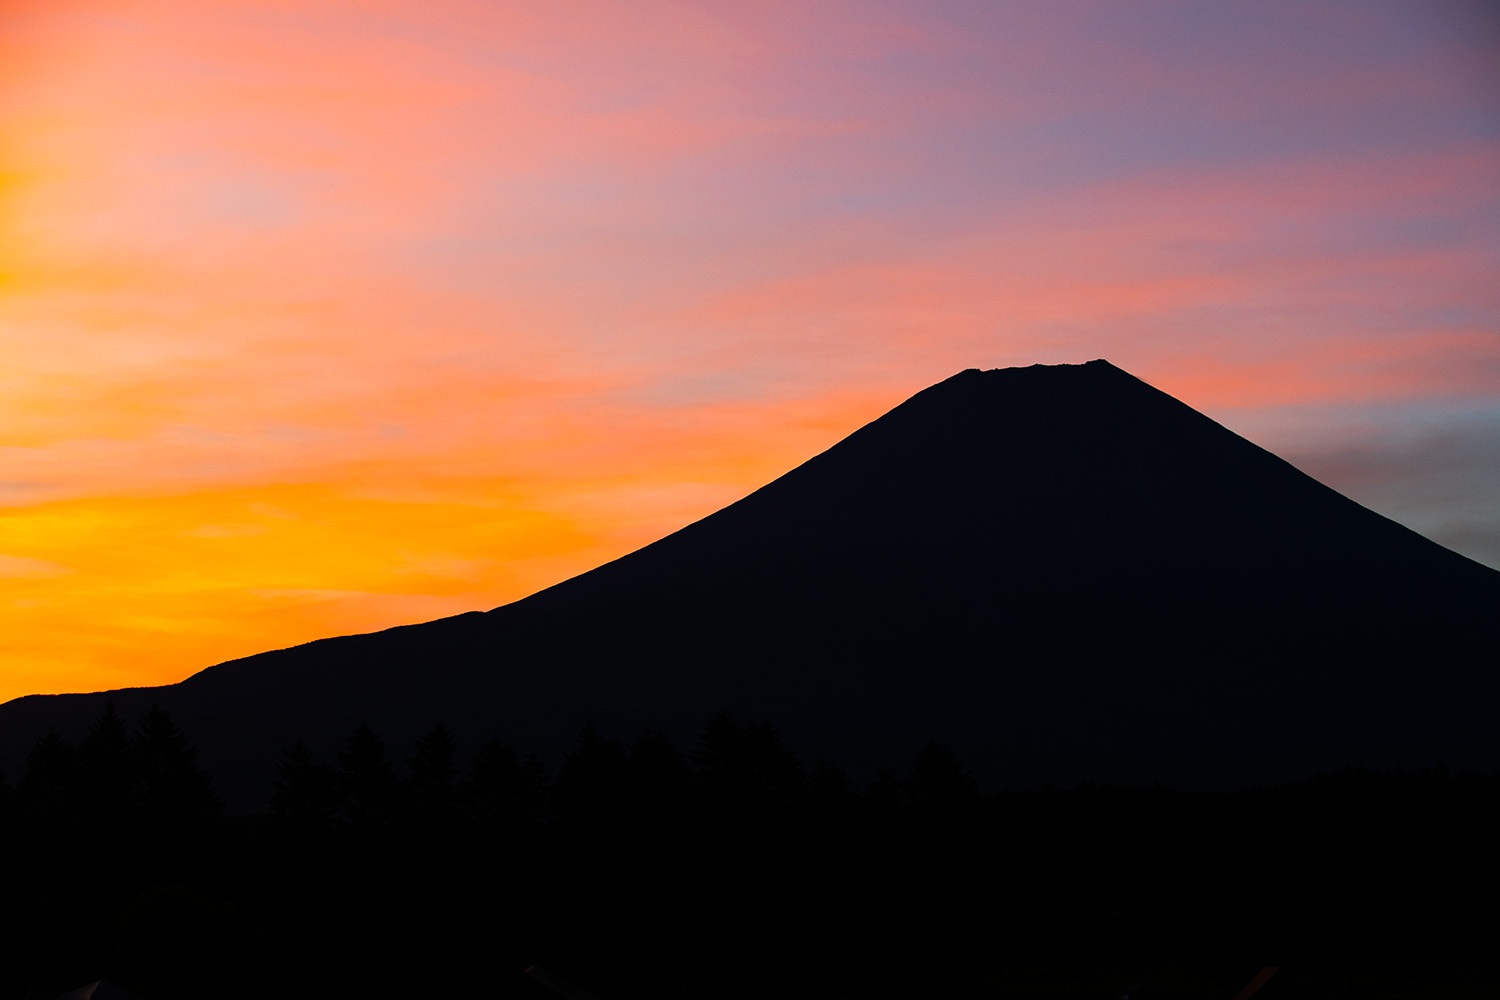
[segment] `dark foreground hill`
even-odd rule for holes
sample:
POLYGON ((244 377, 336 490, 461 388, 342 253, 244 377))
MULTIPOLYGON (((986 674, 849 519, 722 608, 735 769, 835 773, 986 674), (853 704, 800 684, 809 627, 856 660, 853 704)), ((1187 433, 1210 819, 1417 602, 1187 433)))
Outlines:
POLYGON ((654 725, 685 740, 717 710, 773 720, 803 756, 833 755, 862 777, 880 763, 907 760, 924 739, 947 740, 988 788, 1091 781, 1225 787, 1286 780, 1355 765, 1500 769, 1495 645, 1500 574, 1445 549, 1345 498, 1164 393, 1103 362, 964 372, 931 387, 754 494, 641 550, 508 606, 373 634, 335 638, 219 664, 170 687, 20 699, 0 706, 0 764, 15 775, 27 748, 50 727, 77 739, 110 697, 128 718, 159 702, 193 738, 232 802, 262 803, 279 753, 298 738, 327 758, 363 718, 400 750, 439 719, 471 744, 494 735, 555 760, 587 719, 623 737, 654 725))

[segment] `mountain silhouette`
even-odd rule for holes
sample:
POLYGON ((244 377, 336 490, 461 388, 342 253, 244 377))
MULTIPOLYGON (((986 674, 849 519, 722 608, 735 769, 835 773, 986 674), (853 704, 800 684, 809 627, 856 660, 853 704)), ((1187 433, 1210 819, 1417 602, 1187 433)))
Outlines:
POLYGON ((77 737, 111 698, 128 718, 159 702, 194 739, 231 801, 264 802, 278 754, 297 739, 328 758, 362 719, 400 747, 440 720, 471 743, 494 735, 555 760, 586 721, 627 738, 648 724, 685 737, 717 710, 772 720, 803 756, 833 755, 858 775, 905 762, 925 739, 947 740, 987 788, 1096 781, 1230 787, 1298 778, 1348 765, 1500 769, 1495 646, 1500 575, 1351 501, 1166 394, 1105 362, 962 372, 922 392, 746 498, 622 558, 498 609, 269 652, 212 666, 175 685, 86 695, 34 696, 0 705, 0 764, 15 775, 27 747, 50 727, 77 737))

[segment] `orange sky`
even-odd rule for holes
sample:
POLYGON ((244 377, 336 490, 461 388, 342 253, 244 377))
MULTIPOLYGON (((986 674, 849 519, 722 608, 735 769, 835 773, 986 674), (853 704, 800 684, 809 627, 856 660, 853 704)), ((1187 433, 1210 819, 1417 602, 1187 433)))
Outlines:
POLYGON ((918 390, 963 368, 1111 359, 1365 502, 1492 566, 1500 555, 1500 20, 1481 3, 860 4, 75 2, 0 4, 0 697, 171 682, 220 660, 321 637, 497 606, 628 551, 749 492, 918 390))

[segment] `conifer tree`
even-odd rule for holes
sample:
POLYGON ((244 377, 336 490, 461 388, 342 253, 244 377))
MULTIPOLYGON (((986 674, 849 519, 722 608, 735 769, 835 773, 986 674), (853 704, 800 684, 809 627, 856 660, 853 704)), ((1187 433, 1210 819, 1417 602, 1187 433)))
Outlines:
POLYGON ((546 769, 533 753, 522 760, 512 746, 499 739, 492 739, 479 747, 471 759, 468 774, 460 787, 460 798, 471 815, 490 834, 518 834, 522 831, 539 831, 546 821, 548 786, 546 769))
POLYGON ((363 873, 344 869, 343 847, 348 846, 337 842, 334 818, 341 802, 338 777, 332 768, 316 761, 306 744, 299 740, 286 750, 278 763, 269 804, 271 816, 269 853, 276 863, 265 894, 269 932, 276 940, 275 951, 279 960, 294 967, 315 968, 330 960, 327 951, 329 926, 342 928, 349 919, 338 912, 349 893, 343 880, 352 876, 356 884, 363 873))
POLYGON ((775 727, 766 720, 742 724, 728 712, 717 713, 704 724, 691 756, 696 770, 699 807, 701 811, 700 840, 695 860, 703 876, 693 909, 708 913, 719 907, 722 919, 733 921, 746 934, 752 925, 765 934, 769 928, 751 919, 751 911, 777 905, 776 900, 788 893, 788 882, 795 879, 794 863, 800 850, 800 829, 794 820, 802 804, 803 775, 800 762, 786 747, 775 727))
POLYGON ((947 940, 968 944, 975 925, 965 915, 980 907, 988 877, 984 866, 982 811, 974 780, 949 745, 932 740, 919 749, 903 788, 908 814, 906 847, 908 906, 934 914, 923 930, 932 941, 947 940))
POLYGON ((670 919, 685 881, 693 867, 689 855, 696 846, 691 825, 692 772, 687 757, 664 732, 649 728, 642 731, 630 747, 625 773, 626 803, 626 870, 630 877, 631 892, 643 908, 650 907, 650 918, 660 924, 670 919))
POLYGON ((837 762, 818 757, 809 770, 807 783, 809 799, 817 814, 838 815, 851 811, 856 804, 857 796, 852 778, 837 762))
POLYGON ((767 720, 763 719, 746 724, 744 730, 744 747, 753 783, 753 792, 756 808, 764 813, 786 816, 801 805, 805 790, 805 774, 802 764, 793 751, 788 748, 779 730, 767 720))
POLYGON ((555 902, 568 914, 569 925, 580 931, 624 918, 623 912, 611 917, 616 908, 626 905, 618 888, 624 876, 621 861, 623 851, 624 777, 627 753, 620 741, 602 735, 591 721, 585 724, 560 767, 553 791, 555 833, 549 838, 555 845, 565 888, 555 902))
MULTIPOLYGON (((19 859, 26 857, 21 851, 21 823, 14 797, 14 793, 4 769, 0 769, 0 857, 19 859)), ((0 934, 10 931, 11 914, 2 914, 0 918, 0 934)))
POLYGON ((916 815, 931 823, 969 827, 978 822, 980 809, 976 783, 949 745, 936 741, 929 741, 919 750, 904 788, 906 801, 916 815))
POLYGON ((471 870, 463 882, 476 896, 492 901, 483 910, 480 920, 464 924, 455 935, 454 946, 477 952, 493 948, 496 939, 515 944, 540 932, 538 887, 549 880, 554 861, 544 847, 542 831, 547 820, 548 772, 533 753, 521 759, 513 747, 498 739, 490 739, 473 754, 459 792, 468 823, 469 840, 462 851, 471 870))
POLYGON ((736 823, 748 810, 753 782, 744 728, 729 712, 719 712, 707 720, 690 755, 695 771, 698 804, 706 812, 712 828, 722 831, 736 823))
POLYGON ((557 818, 569 832, 593 841, 602 838, 607 827, 618 825, 624 801, 624 779, 628 754, 620 741, 602 736, 591 720, 587 721, 563 761, 554 789, 554 807, 557 818))
MULTIPOLYGON (((853 780, 837 763, 820 757, 808 771, 803 869, 807 874, 805 892, 827 902, 817 917, 827 923, 830 919, 843 926, 848 926, 852 898, 860 880, 867 877, 860 864, 860 828, 857 812, 859 803, 853 780)), ((822 932, 811 926, 807 932, 813 936, 822 932)))
POLYGON ((50 730, 31 747, 16 789, 12 851, 4 892, 19 923, 12 929, 19 934, 6 939, 10 957, 27 959, 35 969, 75 962, 77 927, 81 919, 73 902, 90 888, 83 864, 83 830, 76 749, 55 730, 50 730))
POLYGON ((119 823, 135 810, 137 803, 137 791, 131 740, 127 726, 111 700, 106 702, 105 710, 93 724, 78 749, 79 778, 87 806, 95 821, 119 823))
POLYGON ((858 893, 867 926, 883 926, 901 912, 907 901, 901 898, 910 849, 907 833, 907 815, 903 783, 890 765, 881 765, 859 799, 858 810, 861 831, 857 851, 859 864, 862 869, 858 893))
MULTIPOLYGON (((439 722, 416 743, 407 763, 407 775, 399 784, 401 838, 400 850, 404 853, 409 877, 408 895, 418 906, 425 906, 443 919, 451 914, 452 892, 457 882, 458 852, 463 841, 457 792, 457 743, 452 733, 439 722)), ((433 922, 433 933, 437 931, 438 920, 433 922)))
POLYGON ((61 737, 55 729, 47 732, 30 750, 16 793, 17 810, 33 824, 43 829, 73 824, 73 812, 78 808, 78 790, 77 757, 75 748, 61 737))
POLYGON ((344 750, 337 753, 341 822, 337 830, 340 847, 330 859, 338 864, 339 894, 332 920, 335 948, 342 952, 344 961, 387 964, 401 944, 397 936, 401 927, 399 916, 405 909, 393 868, 405 861, 393 848, 393 822, 397 784, 396 770, 387 756, 384 741, 365 720, 351 734, 344 750))
POLYGON ((326 766, 315 763, 306 744, 300 740, 284 752, 278 766, 269 805, 271 813, 282 821, 282 828, 301 837, 310 837, 330 821, 340 799, 334 773, 326 766))
POLYGON ((625 780, 628 804, 633 823, 638 829, 660 831, 684 823, 692 792, 692 772, 688 759, 666 733, 648 727, 642 731, 630 747, 626 764, 625 780))
POLYGON ((154 703, 138 725, 131 749, 136 770, 142 806, 148 811, 203 815, 216 815, 222 808, 222 803, 216 794, 211 776, 197 765, 197 752, 166 711, 154 703))
POLYGON ((906 803, 906 789, 890 765, 880 765, 875 776, 865 788, 861 801, 867 820, 883 826, 889 826, 904 810, 906 803))
POLYGON ((439 723, 416 743, 413 754, 407 761, 408 774, 401 787, 406 809, 418 823, 426 825, 452 825, 457 808, 457 745, 455 737, 446 727, 439 723))
MULTIPOLYGON (((11 859, 11 865, 35 863, 24 849, 23 834, 20 818, 16 812, 13 792, 5 772, 0 768, 0 857, 11 859)), ((23 919, 15 907, 0 910, 0 940, 6 941, 13 947, 22 943, 21 939, 24 933, 17 924, 23 919)), ((11 889, 29 889, 30 885, 16 884, 22 880, 12 878, 11 889)))
POLYGON ((384 742, 366 722, 362 721, 351 734, 346 749, 338 754, 341 801, 344 818, 357 836, 368 836, 389 825, 395 800, 396 778, 394 767, 387 757, 384 742))
POLYGON ((858 814, 859 802, 853 779, 838 763, 819 757, 808 771, 806 818, 808 848, 820 869, 830 882, 829 895, 842 895, 842 883, 852 869, 851 864, 857 852, 858 814))
POLYGON ((79 862, 95 884, 117 891, 133 868, 134 839, 132 835, 140 809, 139 792, 129 731, 111 699, 79 746, 77 755, 83 852, 79 862))
POLYGON ((472 897, 476 873, 471 862, 461 856, 467 840, 461 829, 457 795, 457 741, 451 732, 440 722, 416 742, 407 764, 407 775, 398 784, 397 842, 387 865, 395 904, 401 912, 426 914, 420 922, 409 922, 403 933, 403 945, 413 962, 439 951, 459 933, 464 902, 472 897))
POLYGON ((153 704, 139 723, 130 748, 139 807, 137 840, 138 862, 148 882, 177 881, 187 877, 201 877, 216 847, 222 804, 215 792, 211 777, 196 765, 196 751, 166 711, 153 704))

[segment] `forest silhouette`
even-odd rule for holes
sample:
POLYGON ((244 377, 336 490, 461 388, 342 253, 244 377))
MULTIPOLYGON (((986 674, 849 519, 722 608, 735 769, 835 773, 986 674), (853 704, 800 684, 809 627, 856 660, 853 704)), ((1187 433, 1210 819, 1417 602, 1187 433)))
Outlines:
POLYGON ((799 760, 771 721, 714 714, 686 748, 655 729, 613 735, 586 723, 557 769, 498 737, 466 750, 438 723, 398 762, 372 727, 360 724, 333 759, 320 760, 299 743, 285 749, 262 807, 238 813, 225 809, 187 737, 159 706, 127 721, 110 703, 76 745, 51 732, 34 745, 16 785, 0 785, 0 826, 10 873, 5 921, 7 995, 56 995, 74 983, 106 977, 146 1000, 198 997, 532 997, 553 995, 522 971, 539 963, 605 1000, 639 997, 1110 997, 1142 979, 1158 984, 1133 996, 1230 997, 1265 964, 1288 969, 1264 995, 1364 995, 1477 984, 1494 946, 1498 775, 1350 770, 1277 786, 1215 792, 1089 785, 981 794, 961 759, 940 741, 860 786, 833 759, 799 760))

